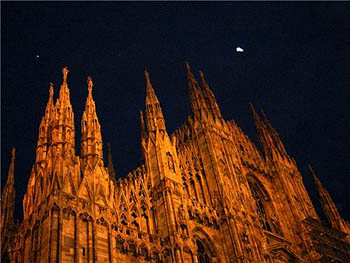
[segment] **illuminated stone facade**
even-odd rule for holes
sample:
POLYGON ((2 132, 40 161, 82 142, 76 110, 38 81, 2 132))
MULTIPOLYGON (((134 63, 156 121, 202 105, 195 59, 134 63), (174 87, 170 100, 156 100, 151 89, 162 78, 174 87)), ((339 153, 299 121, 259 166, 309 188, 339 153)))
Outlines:
POLYGON ((350 262, 349 223, 342 219, 328 194, 314 174, 322 204, 331 227, 327 226, 320 221, 303 183, 302 177, 295 162, 287 153, 276 131, 263 113, 262 119, 251 104, 262 153, 233 121, 224 121, 213 93, 200 71, 201 85, 199 85, 187 64, 190 101, 192 114, 182 126, 169 136, 160 104, 146 72, 146 110, 140 112, 142 157, 140 165, 125 178, 116 180, 110 150, 107 166, 103 158, 101 128, 92 94, 93 83, 90 77, 87 82, 88 95, 81 123, 81 155, 76 155, 74 118, 67 81, 68 68, 63 68, 63 81, 55 104, 53 84, 50 84, 49 99, 40 124, 36 152, 36 159, 31 172, 26 193, 23 200, 24 221, 17 225, 13 224, 14 196, 14 151, 7 183, 2 194, 1 220, 3 259, 12 262, 124 262, 224 263, 235 262, 350 262), (334 254, 327 253, 330 248, 334 254))

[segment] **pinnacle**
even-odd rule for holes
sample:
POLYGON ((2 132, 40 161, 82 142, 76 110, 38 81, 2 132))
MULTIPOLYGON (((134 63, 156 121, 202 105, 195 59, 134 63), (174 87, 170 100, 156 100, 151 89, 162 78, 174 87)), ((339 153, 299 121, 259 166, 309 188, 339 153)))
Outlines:
POLYGON ((87 81, 88 88, 89 94, 89 96, 92 92, 93 82, 91 76, 88 76, 87 81))
POLYGON ((191 71, 190 66, 188 61, 186 61, 186 67, 189 72, 191 71))
POLYGON ((202 83, 202 85, 205 90, 208 90, 208 84, 207 84, 205 79, 204 76, 203 72, 200 70, 199 69, 199 73, 202 83))
POLYGON ((50 86, 49 91, 50 97, 53 97, 54 91, 54 85, 51 81, 49 84, 50 86))
POLYGON ((317 186, 318 187, 322 187, 322 185, 319 179, 316 175, 311 165, 312 164, 308 164, 308 167, 312 175, 317 186))
POLYGON ((11 161, 13 162, 15 159, 15 154, 16 150, 15 147, 12 147, 11 154, 11 161))
POLYGON ((144 73, 145 77, 147 81, 150 81, 149 73, 145 68, 144 73))
POLYGON ((259 120, 259 117, 252 102, 249 102, 249 105, 251 109, 254 116, 255 118, 256 116, 259 120))
POLYGON ((204 75, 202 71, 200 69, 199 71, 200 76, 202 80, 203 82, 204 80, 204 75))
POLYGON ((11 153, 11 161, 8 173, 7 183, 5 184, 13 184, 14 180, 14 171, 15 155, 16 150, 13 146, 12 148, 11 153))
POLYGON ((149 74, 147 70, 145 70, 144 73, 145 73, 146 83, 146 104, 150 103, 152 104, 159 103, 158 99, 153 88, 151 83, 150 80, 149 74))
POLYGON ((68 68, 66 65, 65 68, 64 66, 62 70, 63 78, 63 83, 65 84, 67 81, 67 76, 69 72, 68 68))

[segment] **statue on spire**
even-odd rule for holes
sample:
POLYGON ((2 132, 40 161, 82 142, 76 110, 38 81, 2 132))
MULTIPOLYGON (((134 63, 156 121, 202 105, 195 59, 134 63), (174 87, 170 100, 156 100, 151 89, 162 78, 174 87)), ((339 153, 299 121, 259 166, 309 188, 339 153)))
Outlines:
POLYGON ((88 76, 87 81, 89 93, 91 93, 93 85, 93 82, 91 76, 88 76))
POLYGON ((62 70, 63 76, 63 82, 66 83, 67 81, 67 76, 69 72, 68 68, 67 67, 66 65, 62 70))
POLYGON ((51 98, 52 97, 54 92, 54 87, 53 89, 54 85, 51 81, 49 84, 50 86, 49 93, 51 98))

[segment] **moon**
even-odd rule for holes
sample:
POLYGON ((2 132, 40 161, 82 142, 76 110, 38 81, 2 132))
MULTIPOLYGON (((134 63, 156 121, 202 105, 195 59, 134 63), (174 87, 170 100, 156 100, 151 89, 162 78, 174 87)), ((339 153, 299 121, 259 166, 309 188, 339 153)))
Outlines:
POLYGON ((238 46, 237 48, 236 46, 236 52, 240 53, 244 52, 244 49, 238 46))

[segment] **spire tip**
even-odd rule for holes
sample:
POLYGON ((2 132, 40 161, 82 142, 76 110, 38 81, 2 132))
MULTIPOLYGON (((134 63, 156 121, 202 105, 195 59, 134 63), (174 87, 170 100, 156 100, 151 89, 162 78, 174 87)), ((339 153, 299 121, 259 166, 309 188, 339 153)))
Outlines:
POLYGON ((189 61, 186 61, 186 67, 188 71, 191 71, 189 63, 189 61))
POLYGON ((11 154, 12 159, 16 158, 15 157, 15 153, 16 151, 15 147, 12 147, 11 154))
POLYGON ((64 66, 62 70, 63 78, 63 82, 66 83, 67 81, 67 76, 69 72, 68 68, 66 65, 65 68, 64 66))
POLYGON ((93 82, 91 76, 88 76, 87 81, 89 91, 91 91, 93 86, 93 82))
POLYGON ((149 73, 145 68, 144 73, 145 77, 148 82, 150 80, 149 73))
POLYGON ((204 75, 202 71, 200 70, 199 69, 199 74, 202 80, 204 80, 204 75))
POLYGON ((54 85, 51 81, 49 84, 50 87, 49 90, 50 97, 52 97, 54 93, 54 85))
POLYGON ((249 102, 249 105, 253 113, 256 113, 254 106, 252 102, 249 102))

